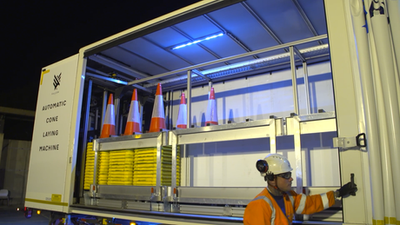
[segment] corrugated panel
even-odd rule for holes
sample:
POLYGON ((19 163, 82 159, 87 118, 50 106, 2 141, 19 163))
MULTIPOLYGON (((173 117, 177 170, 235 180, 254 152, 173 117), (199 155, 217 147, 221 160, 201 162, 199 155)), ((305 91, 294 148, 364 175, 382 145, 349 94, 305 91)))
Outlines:
MULTIPOLYGON (((319 0, 284 0, 278 1, 249 0, 216 10, 162 29, 122 44, 120 46, 105 50, 102 54, 126 66, 150 76, 160 74, 194 65, 244 53, 278 45, 284 43, 300 40, 318 35, 326 34, 326 26, 323 2, 319 0), (188 46, 180 49, 172 50, 172 47, 205 37, 220 32, 226 33, 221 37, 188 46)), ((287 49, 280 49, 222 63, 197 69, 200 71, 258 58, 267 57, 287 52, 287 49)), ((327 40, 320 40, 294 46, 300 49, 317 46, 327 42, 327 40)), ((307 53, 305 60, 312 59, 312 62, 318 62, 318 58, 326 60, 326 54, 322 56, 315 54, 307 53)), ((184 71, 176 75, 185 75, 184 71)), ((285 68, 290 68, 288 63, 285 68)), ((114 68, 117 72, 119 68, 114 68)), ((246 75, 250 75, 247 70, 246 75)), ((236 77, 241 75, 235 74, 236 77)))
POLYGON ((226 29, 236 37, 252 51, 259 49, 276 45, 276 43, 273 39, 259 24, 253 16, 240 4, 237 4, 208 14, 213 18, 226 29))
MULTIPOLYGON (((140 38, 121 45, 121 47, 126 49, 144 58, 153 63, 154 61, 153 66, 159 67, 160 70, 164 72, 177 69, 188 66, 190 65, 186 62, 160 47, 142 38, 140 38)), ((140 62, 131 62, 136 67, 140 67, 140 62)))
MULTIPOLYGON (((222 31, 219 29, 204 17, 197 17, 190 20, 180 23, 175 26, 193 38, 196 39, 215 33, 222 31)), ((185 41, 189 41, 191 40, 187 40, 185 41)))

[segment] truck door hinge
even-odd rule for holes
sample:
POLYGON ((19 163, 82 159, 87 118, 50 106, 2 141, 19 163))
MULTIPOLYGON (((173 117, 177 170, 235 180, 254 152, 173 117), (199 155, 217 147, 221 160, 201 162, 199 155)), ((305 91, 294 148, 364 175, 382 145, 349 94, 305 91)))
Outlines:
POLYGON ((345 148, 343 149, 358 147, 366 147, 366 137, 365 133, 361 133, 354 137, 337 137, 333 138, 333 146, 337 148, 345 148))

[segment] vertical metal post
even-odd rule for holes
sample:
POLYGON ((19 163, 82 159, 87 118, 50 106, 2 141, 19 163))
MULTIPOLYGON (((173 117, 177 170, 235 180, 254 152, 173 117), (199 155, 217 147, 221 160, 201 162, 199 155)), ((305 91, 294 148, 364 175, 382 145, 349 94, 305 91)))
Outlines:
MULTIPOLYGON (((192 124, 191 123, 191 98, 192 94, 191 79, 191 75, 192 71, 190 70, 188 70, 187 75, 188 76, 187 79, 187 128, 190 128, 192 124)), ((188 186, 190 177, 190 159, 188 156, 188 152, 187 145, 183 145, 183 157, 184 157, 186 161, 185 168, 185 186, 188 186)), ((183 169, 181 166, 181 170, 183 169)), ((182 155, 182 150, 181 153, 182 155)))
POLYGON ((165 100, 166 104, 164 104, 165 110, 164 109, 165 114, 164 114, 166 129, 168 130, 172 129, 170 127, 170 115, 169 117, 170 109, 169 105, 170 103, 170 91, 167 91, 165 94, 165 100))
POLYGON ((172 171, 171 187, 172 191, 171 196, 176 197, 175 194, 175 189, 177 185, 176 186, 177 176, 177 139, 176 134, 172 132, 172 138, 171 142, 172 146, 172 171))
POLYGON ((140 101, 138 101, 139 107, 140 121, 140 126, 139 124, 141 132, 144 133, 143 126, 142 127, 143 121, 143 105, 140 104, 140 101))
POLYGON ((192 96, 191 77, 192 71, 190 70, 188 70, 187 73, 187 127, 190 128, 191 126, 191 94, 192 96))
POLYGON ((309 87, 308 74, 307 63, 305 62, 303 62, 304 78, 305 95, 306 103, 306 114, 310 114, 311 110, 310 103, 310 98, 309 87))
POLYGON ((172 117, 173 113, 173 109, 172 105, 173 101, 173 90, 172 90, 168 92, 168 98, 167 96, 168 104, 167 114, 166 116, 168 119, 167 129, 170 130, 172 130, 173 126, 173 121, 172 117))
POLYGON ((170 110, 169 115, 170 130, 172 130, 173 126, 173 115, 174 111, 173 102, 174 98, 173 97, 174 90, 171 90, 170 93, 169 106, 170 110))
POLYGON ((119 122, 118 133, 116 134, 122 134, 125 132, 122 130, 123 124, 123 117, 121 114, 119 117, 119 122))
POLYGON ((290 61, 292 77, 293 98, 294 104, 294 113, 297 115, 299 115, 298 99, 297 92, 297 88, 296 71, 295 64, 294 51, 293 46, 291 46, 289 47, 290 51, 290 61))
POLYGON ((97 130, 98 126, 98 121, 99 111, 96 107, 95 117, 94 122, 95 120, 94 129, 97 130))
MULTIPOLYGON (((93 142, 93 151, 95 151, 94 167, 93 178, 93 185, 96 185, 97 169, 97 164, 99 156, 99 152, 97 139, 96 138, 93 142)), ((92 189, 91 191, 93 191, 92 189)))
POLYGON ((161 184, 161 158, 162 144, 162 140, 163 134, 166 132, 160 132, 158 138, 157 136, 157 141, 156 146, 157 144, 157 148, 156 169, 156 189, 159 190, 160 190, 161 184))
POLYGON ((115 131, 117 132, 116 135, 120 135, 121 133, 120 118, 119 114, 120 110, 120 102, 121 102, 119 97, 115 96, 114 103, 114 111, 115 115, 114 113, 115 119, 114 117, 115 121, 115 131))
POLYGON ((270 146, 270 153, 276 153, 276 123, 275 118, 271 118, 270 120, 269 129, 270 146))
POLYGON ((297 184, 296 188, 296 192, 298 193, 302 193, 303 183, 302 163, 301 143, 300 136, 300 122, 298 118, 297 117, 293 117, 292 122, 293 122, 294 136, 295 160, 296 160, 295 166, 296 164, 296 184, 297 184))
POLYGON ((107 105, 107 103, 108 91, 103 91, 103 100, 102 107, 101 120, 101 124, 100 135, 103 128, 104 121, 107 105))
POLYGON ((88 83, 86 101, 86 107, 84 120, 85 122, 83 132, 82 147, 81 145, 82 152, 80 158, 82 159, 81 164, 80 184, 79 192, 79 196, 83 196, 84 178, 85 165, 87 146, 87 140, 88 128, 90 120, 89 119, 90 111, 90 107, 92 88, 92 80, 89 80, 88 83))

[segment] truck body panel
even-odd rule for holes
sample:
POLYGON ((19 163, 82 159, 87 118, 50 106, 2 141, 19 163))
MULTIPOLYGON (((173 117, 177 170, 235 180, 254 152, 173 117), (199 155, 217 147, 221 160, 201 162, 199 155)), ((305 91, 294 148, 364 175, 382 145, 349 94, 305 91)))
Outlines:
POLYGON ((68 206, 71 203, 68 197, 71 191, 67 184, 73 182, 70 175, 69 164, 73 164, 70 158, 70 150, 76 153, 76 147, 70 144, 75 142, 70 137, 70 132, 75 124, 73 120, 74 106, 74 93, 81 91, 74 89, 78 78, 76 75, 78 63, 78 54, 64 60, 51 65, 43 69, 40 84, 35 121, 35 128, 32 140, 32 146, 26 196, 26 207, 32 207, 67 212, 68 206))

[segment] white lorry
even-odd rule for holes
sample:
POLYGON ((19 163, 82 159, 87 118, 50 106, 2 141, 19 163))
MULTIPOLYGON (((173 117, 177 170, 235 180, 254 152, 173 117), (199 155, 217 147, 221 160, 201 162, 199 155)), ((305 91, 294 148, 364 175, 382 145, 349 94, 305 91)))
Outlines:
POLYGON ((400 171, 400 152, 399 75, 399 1, 295 0, 266 1, 262 0, 204 0, 104 39, 80 49, 78 54, 43 68, 41 76, 33 136, 25 203, 26 208, 52 211, 51 224, 64 217, 64 224, 241 224, 245 206, 267 185, 255 168, 255 162, 270 153, 285 154, 293 166, 293 187, 296 191, 314 194, 336 189, 349 181, 352 173, 358 188, 356 195, 339 201, 333 207, 318 214, 296 217, 296 224, 400 224, 400 194, 394 191, 400 186, 400 178, 395 171, 400 171), (144 148, 152 148, 156 151, 154 185, 114 185, 100 184, 98 177, 101 154, 125 150, 140 152, 144 148), (167 129, 159 132, 148 133, 155 91, 158 83, 162 84, 167 129), (138 90, 143 134, 123 135, 133 88, 138 90), (99 139, 109 92, 114 94, 116 136, 99 139), (218 125, 208 126, 205 122, 209 88, 215 88, 218 125), (187 94, 187 129, 175 129, 181 92, 187 94), (166 179, 161 172, 164 147, 169 147, 172 155, 169 174, 166 179), (92 164, 87 161, 89 153, 93 155, 92 164), (85 171, 91 171, 91 178, 85 171))

